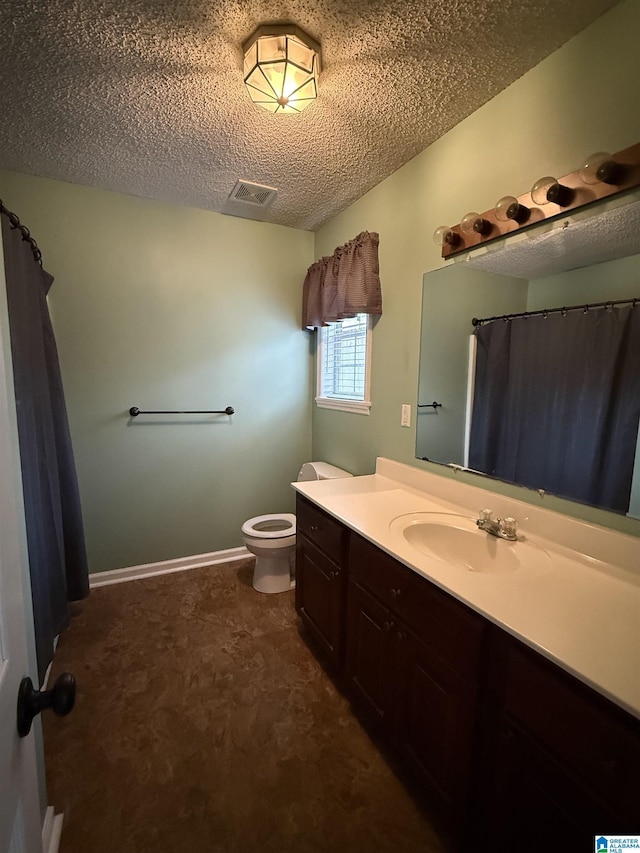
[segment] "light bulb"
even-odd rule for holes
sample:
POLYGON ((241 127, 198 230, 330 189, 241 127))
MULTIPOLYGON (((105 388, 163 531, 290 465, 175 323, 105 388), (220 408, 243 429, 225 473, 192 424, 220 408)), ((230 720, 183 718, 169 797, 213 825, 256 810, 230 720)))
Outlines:
POLYGON ((529 209, 519 203, 516 197, 512 196, 503 196, 496 204, 494 210, 496 218, 501 221, 515 221, 519 223, 526 221, 530 213, 529 209))
POLYGON ((433 233, 433 242, 437 245, 441 247, 445 245, 451 246, 455 246, 459 243, 460 239, 459 235, 448 226, 444 225, 440 225, 433 233))
POLYGON ((581 178, 587 185, 593 185, 601 182, 614 185, 618 184, 622 179, 625 171, 624 166, 614 161, 609 153, 603 152, 598 152, 588 157, 579 172, 581 178))
POLYGON ((573 198, 573 190, 559 183, 555 177, 547 176, 536 181, 531 190, 531 196, 534 203, 542 206, 550 202, 563 206, 567 206, 573 198))
POLYGON ((469 212, 461 219, 460 227, 463 232, 468 235, 478 234, 483 235, 490 233, 492 227, 490 222, 484 219, 476 212, 469 212))

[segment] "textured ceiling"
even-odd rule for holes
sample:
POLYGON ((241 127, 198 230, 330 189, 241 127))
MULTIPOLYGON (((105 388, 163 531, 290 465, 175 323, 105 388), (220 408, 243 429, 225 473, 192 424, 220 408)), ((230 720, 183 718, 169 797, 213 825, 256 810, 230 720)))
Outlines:
POLYGON ((0 168, 8 169, 221 212, 238 178, 278 188, 277 200, 261 219, 312 231, 353 202, 615 4, 614 0, 371 0, 123 0, 0 0, 0 168), (322 41, 323 63, 318 100, 300 115, 272 115, 252 104, 243 86, 241 45, 259 23, 294 22, 322 41))

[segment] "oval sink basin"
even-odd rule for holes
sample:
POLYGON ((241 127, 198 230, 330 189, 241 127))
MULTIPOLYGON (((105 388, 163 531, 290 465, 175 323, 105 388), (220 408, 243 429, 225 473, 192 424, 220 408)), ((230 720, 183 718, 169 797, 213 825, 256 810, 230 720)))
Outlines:
POLYGON ((528 541, 507 541, 478 529, 474 519, 455 514, 418 512, 396 517, 390 524, 390 531, 401 534, 405 541, 420 553, 451 565, 471 571, 489 574, 504 574, 523 569, 540 569, 548 563, 550 558, 544 549, 528 541))

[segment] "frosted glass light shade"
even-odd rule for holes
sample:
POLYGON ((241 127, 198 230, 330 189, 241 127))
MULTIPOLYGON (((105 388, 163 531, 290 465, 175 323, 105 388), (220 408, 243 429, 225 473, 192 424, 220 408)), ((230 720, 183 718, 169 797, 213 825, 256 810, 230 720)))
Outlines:
POLYGON ((295 25, 260 26, 243 45, 244 57, 244 81, 251 99, 262 108, 274 113, 294 113, 303 111, 317 97, 317 79, 320 72, 320 44, 295 25))

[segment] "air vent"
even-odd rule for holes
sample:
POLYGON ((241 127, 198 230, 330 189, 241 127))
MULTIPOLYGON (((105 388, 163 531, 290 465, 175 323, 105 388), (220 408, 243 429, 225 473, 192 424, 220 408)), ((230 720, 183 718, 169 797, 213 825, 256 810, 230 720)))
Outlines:
POLYGON ((238 203, 264 209, 270 206, 277 194, 277 189, 270 187, 249 182, 242 180, 238 180, 229 196, 229 199, 238 203))

